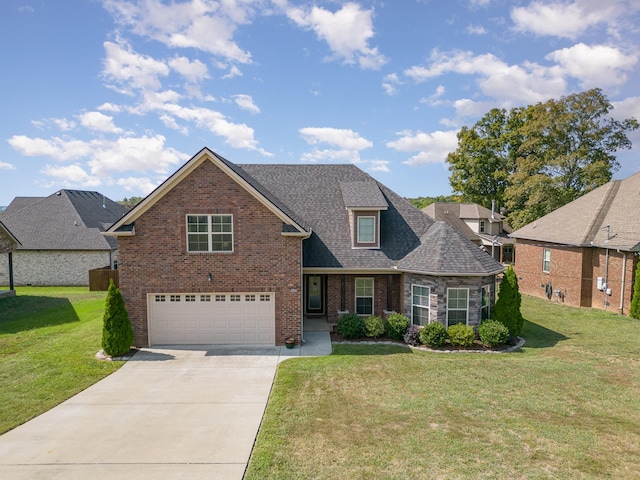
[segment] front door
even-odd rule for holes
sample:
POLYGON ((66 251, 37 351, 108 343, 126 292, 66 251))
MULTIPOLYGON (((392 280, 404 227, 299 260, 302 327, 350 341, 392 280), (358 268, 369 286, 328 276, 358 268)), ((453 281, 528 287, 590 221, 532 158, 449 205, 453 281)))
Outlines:
POLYGON ((306 290, 305 313, 307 314, 324 315, 325 311, 325 297, 324 290, 325 277, 320 275, 308 275, 306 278, 306 290))

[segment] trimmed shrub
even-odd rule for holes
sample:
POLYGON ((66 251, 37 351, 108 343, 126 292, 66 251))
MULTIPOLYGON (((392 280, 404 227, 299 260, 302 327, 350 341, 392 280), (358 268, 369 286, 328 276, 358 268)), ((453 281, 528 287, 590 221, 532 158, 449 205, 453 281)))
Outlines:
POLYGON ((483 344, 491 348, 506 343, 509 337, 509 329, 500 322, 494 320, 490 320, 481 324, 478 328, 479 337, 483 344))
POLYGON ((123 298, 119 289, 116 287, 111 278, 107 294, 103 320, 102 347, 107 356, 121 356, 129 352, 134 340, 134 333, 128 315, 123 298))
POLYGON ((475 339, 475 332, 473 327, 463 324, 456 324, 449 327, 448 330, 448 335, 451 345, 458 346, 468 347, 473 346, 475 339))
POLYGON ((640 264, 637 265, 635 274, 633 294, 630 306, 630 316, 636 319, 640 319, 640 264))
POLYGON ((409 345, 416 346, 420 346, 420 340, 419 336, 422 329, 418 326, 414 325, 410 325, 405 333, 403 338, 405 343, 409 345))
POLYGON ((337 323, 336 330, 339 335, 346 339, 353 339, 365 336, 366 328, 364 319, 355 313, 350 313, 341 316, 337 323))
POLYGON ((385 329, 387 333, 387 336, 391 339, 402 341, 405 334, 409 326, 409 319, 405 315, 397 313, 393 313, 388 316, 385 322, 385 329))
POLYGON ((508 266, 500 286, 499 295, 491 315, 491 319, 499 321, 508 328, 510 335, 518 336, 522 329, 524 321, 520 310, 521 304, 521 296, 518 285, 517 277, 512 266, 508 266))
POLYGON ((379 316, 374 315, 368 317, 364 319, 365 325, 365 335, 368 337, 378 337, 384 334, 384 323, 383 319, 379 316))
POLYGON ((419 336, 421 343, 434 347, 440 347, 444 345, 447 339, 447 332, 446 328, 442 323, 438 322, 432 322, 421 329, 419 336))

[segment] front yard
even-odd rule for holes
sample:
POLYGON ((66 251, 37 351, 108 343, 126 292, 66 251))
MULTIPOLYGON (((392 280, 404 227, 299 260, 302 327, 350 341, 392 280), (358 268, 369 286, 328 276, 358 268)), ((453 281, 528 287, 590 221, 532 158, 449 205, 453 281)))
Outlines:
POLYGON ((74 395, 116 370, 123 363, 99 361, 94 357, 100 348, 106 292, 90 292, 87 287, 17 287, 17 296, 0 300, 0 434, 5 432, 44 412, 74 395))
POLYGON ((563 479, 640 478, 640 322, 608 312, 572 308, 525 296, 523 302, 525 348, 510 354, 447 354, 417 351, 395 346, 336 345, 332 356, 288 361, 281 363, 247 472, 246 479, 397 479, 414 478, 437 479, 474 478, 509 479, 563 479))

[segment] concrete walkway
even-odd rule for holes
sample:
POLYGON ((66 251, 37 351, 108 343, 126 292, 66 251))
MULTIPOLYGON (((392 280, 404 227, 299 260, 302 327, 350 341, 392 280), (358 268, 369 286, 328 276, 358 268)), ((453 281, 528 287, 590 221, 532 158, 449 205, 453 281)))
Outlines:
POLYGON ((118 371, 49 411, 0 437, 0 476, 3 480, 20 479, 110 480, 128 477, 139 479, 242 479, 269 396, 278 363, 290 357, 326 355, 332 353, 329 332, 305 332, 305 344, 289 349, 282 347, 169 347, 142 349, 118 371))

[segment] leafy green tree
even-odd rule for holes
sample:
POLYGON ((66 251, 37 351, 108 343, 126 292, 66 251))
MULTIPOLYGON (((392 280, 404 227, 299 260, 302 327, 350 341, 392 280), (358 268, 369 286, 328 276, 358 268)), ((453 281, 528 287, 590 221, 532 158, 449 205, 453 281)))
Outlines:
POLYGON ((633 295, 630 307, 630 316, 636 319, 640 319, 640 263, 636 267, 636 271, 635 275, 633 295))
POLYGON ((433 203, 439 202, 441 203, 445 203, 460 202, 460 196, 448 195, 440 195, 433 197, 423 197, 411 198, 407 199, 418 209, 422 209, 433 203))
POLYGON ((507 110, 493 109, 471 128, 464 127, 458 134, 458 148, 447 157, 451 173, 450 183, 454 191, 460 193, 465 200, 481 204, 488 208, 493 200, 505 211, 508 223, 514 228, 518 228, 550 212, 607 182, 619 167, 615 154, 617 150, 631 148, 631 142, 626 134, 639 127, 635 118, 618 121, 609 116, 612 106, 600 89, 599 88, 526 107, 507 110))
POLYGON ((500 287, 498 298, 491 313, 491 319, 498 321, 504 325, 509 331, 510 335, 516 336, 519 335, 522 329, 524 320, 520 310, 521 304, 521 296, 519 289, 517 277, 511 264, 507 269, 503 277, 500 287))
POLYGON ((118 203, 122 205, 134 206, 138 204, 139 202, 143 200, 143 197, 140 197, 135 196, 127 198, 127 197, 117 202, 118 203))
POLYGON ((115 287, 112 279, 108 289, 103 320, 102 348, 107 355, 114 356, 120 356, 128 353, 133 343, 134 337, 134 333, 128 315, 123 298, 119 289, 115 287))

